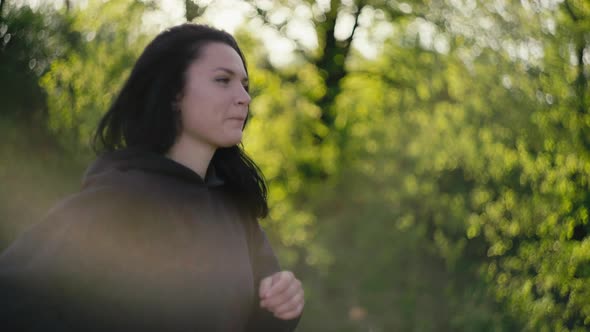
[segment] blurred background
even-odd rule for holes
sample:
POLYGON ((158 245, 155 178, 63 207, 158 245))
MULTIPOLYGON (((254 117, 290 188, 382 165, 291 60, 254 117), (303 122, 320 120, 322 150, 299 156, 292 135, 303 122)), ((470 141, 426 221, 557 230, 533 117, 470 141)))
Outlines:
POLYGON ((590 0, 356 0, 208 1, 186 0, 2 0, 0 8, 0 248, 5 248, 15 237, 45 214, 59 199, 78 190, 85 167, 94 158, 87 143, 100 115, 105 112, 146 43, 164 28, 187 21, 211 24, 235 34, 248 59, 253 103, 243 145, 264 172, 270 186, 271 215, 263 222, 285 268, 292 269, 304 282, 308 301, 299 331, 590 331, 590 190, 590 0))

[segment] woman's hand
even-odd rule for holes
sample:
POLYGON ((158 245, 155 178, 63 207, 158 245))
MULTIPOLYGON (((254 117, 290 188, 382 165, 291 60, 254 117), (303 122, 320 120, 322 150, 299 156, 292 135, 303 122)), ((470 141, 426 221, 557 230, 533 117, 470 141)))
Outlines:
POLYGON ((275 317, 285 320, 293 319, 301 315, 304 305, 304 293, 301 282, 296 278, 292 272, 288 271, 282 271, 276 273, 261 280, 259 290, 259 294, 261 299, 260 306, 273 313, 275 317))

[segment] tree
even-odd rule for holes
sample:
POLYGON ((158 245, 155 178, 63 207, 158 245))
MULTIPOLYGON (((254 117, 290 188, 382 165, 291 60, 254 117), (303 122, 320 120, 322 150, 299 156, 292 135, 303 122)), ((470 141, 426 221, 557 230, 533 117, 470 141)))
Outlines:
POLYGON ((103 2, 95 1, 88 3, 88 8, 71 13, 74 18, 73 27, 83 38, 83 42, 65 57, 53 62, 50 69, 41 79, 42 86, 48 93, 49 117, 49 126, 65 142, 65 146, 80 151, 87 151, 89 140, 98 120, 107 109, 126 78, 147 37, 139 28, 143 13, 153 6, 149 2, 131 0, 103 2), (98 12, 102 13, 99 18, 94 15, 98 12))

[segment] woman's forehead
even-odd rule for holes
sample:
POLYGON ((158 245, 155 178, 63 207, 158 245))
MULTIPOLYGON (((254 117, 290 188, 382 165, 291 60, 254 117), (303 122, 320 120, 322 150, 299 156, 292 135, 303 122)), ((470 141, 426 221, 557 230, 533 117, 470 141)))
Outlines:
POLYGON ((203 70, 210 71, 224 71, 233 74, 246 77, 246 72, 241 58, 237 52, 230 46, 222 43, 212 43, 205 46, 201 55, 194 61, 192 65, 203 70))

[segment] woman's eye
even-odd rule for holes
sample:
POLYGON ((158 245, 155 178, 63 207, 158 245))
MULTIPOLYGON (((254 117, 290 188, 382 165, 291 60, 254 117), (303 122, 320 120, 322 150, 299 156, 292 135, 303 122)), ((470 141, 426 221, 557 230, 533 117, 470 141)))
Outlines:
POLYGON ((217 78, 216 81, 222 83, 229 83, 230 79, 228 78, 217 78))

